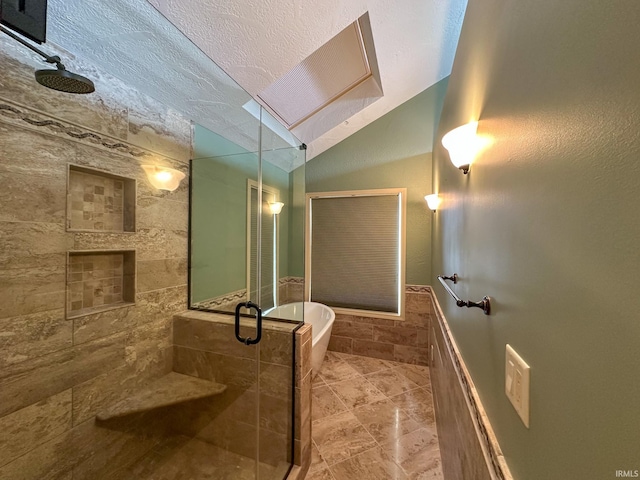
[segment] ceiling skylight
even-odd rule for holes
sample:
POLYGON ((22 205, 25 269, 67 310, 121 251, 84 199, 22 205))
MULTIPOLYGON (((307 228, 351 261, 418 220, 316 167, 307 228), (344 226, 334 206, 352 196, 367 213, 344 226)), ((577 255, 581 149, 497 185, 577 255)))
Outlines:
POLYGON ((290 129, 294 128, 332 102, 372 76, 372 71, 367 52, 374 50, 366 48, 361 22, 369 20, 367 14, 344 29, 288 72, 258 94, 258 99, 290 129))

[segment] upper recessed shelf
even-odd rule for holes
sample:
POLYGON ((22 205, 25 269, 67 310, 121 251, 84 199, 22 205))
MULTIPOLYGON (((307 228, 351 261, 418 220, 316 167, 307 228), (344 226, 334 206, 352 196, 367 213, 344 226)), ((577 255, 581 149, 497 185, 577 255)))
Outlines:
POLYGON ((134 232, 135 228, 136 180, 129 178, 123 177, 106 172, 73 165, 69 165, 67 207, 67 230, 72 231, 105 232, 134 232))

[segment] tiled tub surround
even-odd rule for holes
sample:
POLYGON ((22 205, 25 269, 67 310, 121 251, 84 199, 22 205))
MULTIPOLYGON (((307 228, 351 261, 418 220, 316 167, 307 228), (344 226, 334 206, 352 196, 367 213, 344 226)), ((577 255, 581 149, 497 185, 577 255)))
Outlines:
POLYGON ((83 252, 70 252, 67 269, 67 318, 71 318, 131 304, 135 302, 135 251, 87 251, 83 252))
POLYGON ((103 172, 70 165, 68 183, 67 216, 67 225, 69 230, 99 231, 112 232, 135 232, 135 180, 119 177, 103 172))
POLYGON ((435 423, 428 367, 333 352, 327 352, 322 368, 313 383, 313 456, 307 480, 389 480, 425 479, 443 480, 438 440, 435 423))
POLYGON ((481 403, 475 388, 463 361, 435 296, 433 296, 433 305, 434 317, 431 342, 434 350, 434 358, 431 371, 437 423, 440 440, 443 470, 447 480, 512 480, 511 474, 481 403))
POLYGON ((33 81, 33 71, 42 65, 31 53, 5 36, 0 36, 0 149, 0 173, 4 187, 0 193, 0 429, 0 479, 131 479, 116 472, 160 445, 168 425, 154 412, 117 420, 107 426, 97 424, 94 415, 146 382, 171 371, 173 314, 186 308, 188 181, 170 194, 153 189, 139 165, 158 162, 186 172, 190 153, 190 122, 94 68, 64 55, 70 71, 91 72, 97 92, 86 96, 73 96, 41 87, 33 81), (67 251, 112 250, 136 250, 137 288, 133 305, 71 319, 66 319, 67 251), (137 180, 137 233, 66 232, 69 163, 137 180))
POLYGON ((407 286, 405 293, 405 320, 394 320, 363 316, 354 316, 337 313, 329 345, 329 350, 339 352, 372 357, 388 360, 421 365, 428 365, 429 357, 428 353, 430 320, 431 316, 431 291, 429 286, 407 286))

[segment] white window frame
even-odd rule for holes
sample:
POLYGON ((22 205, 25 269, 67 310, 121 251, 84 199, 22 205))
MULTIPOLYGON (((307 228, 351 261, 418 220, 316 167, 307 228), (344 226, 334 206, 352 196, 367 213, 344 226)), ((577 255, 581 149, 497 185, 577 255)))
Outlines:
POLYGON ((393 313, 371 310, 353 309, 338 307, 330 307, 337 313, 349 315, 398 320, 405 320, 406 258, 406 208, 407 188, 390 188, 388 189, 357 190, 307 193, 305 208, 305 290, 304 295, 305 301, 310 301, 312 286, 311 278, 312 238, 312 200, 320 198, 341 198, 371 196, 382 196, 391 195, 399 197, 399 229, 398 274, 398 313, 393 313))

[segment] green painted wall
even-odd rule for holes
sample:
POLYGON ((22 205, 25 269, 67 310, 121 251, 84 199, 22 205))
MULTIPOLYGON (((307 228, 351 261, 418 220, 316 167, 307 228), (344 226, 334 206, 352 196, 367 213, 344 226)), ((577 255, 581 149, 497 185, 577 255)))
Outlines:
MULTIPOLYGON (((194 158, 192 166, 193 183, 192 202, 192 227, 191 236, 192 256, 191 273, 192 301, 198 301, 246 288, 247 179, 258 180, 258 157, 203 127, 196 125, 194 135, 194 158)), ((263 184, 278 188, 285 206, 279 218, 280 238, 279 272, 281 277, 289 275, 289 259, 294 257, 289 252, 289 240, 293 234, 290 230, 290 217, 294 214, 293 197, 300 187, 299 178, 294 191, 293 175, 263 160, 263 184)), ((300 235, 305 231, 298 225, 300 235)), ((304 167, 300 169, 304 176, 304 167)))
POLYGON ((640 346, 640 298, 633 289, 640 283, 640 222, 638 218, 640 165, 640 63, 638 55, 639 4, 634 0, 599 2, 542 0, 534 2, 506 2, 502 0, 470 0, 446 97, 434 152, 434 185, 444 200, 434 222, 433 273, 459 274, 462 280, 455 286, 460 297, 478 300, 485 294, 493 297, 494 314, 485 317, 479 309, 457 309, 438 284, 432 282, 513 474, 517 480, 594 479, 616 478, 616 470, 640 470, 640 346), (531 429, 525 428, 504 394, 504 353, 507 342, 531 365, 531 429), (445 132, 472 119, 479 119, 479 133, 493 143, 478 155, 467 177, 452 166, 439 141, 445 132))
POLYGON ((431 225, 433 214, 426 206, 424 195, 431 193, 432 177, 431 153, 433 140, 448 81, 444 79, 308 162, 306 169, 307 191, 312 192, 407 187, 407 265, 406 282, 410 284, 431 284, 431 225))
POLYGON ((298 277, 304 277, 304 255, 305 209, 306 191, 305 168, 303 165, 290 173, 290 202, 291 208, 288 212, 290 217, 289 240, 288 248, 289 256, 289 268, 288 275, 298 277))

